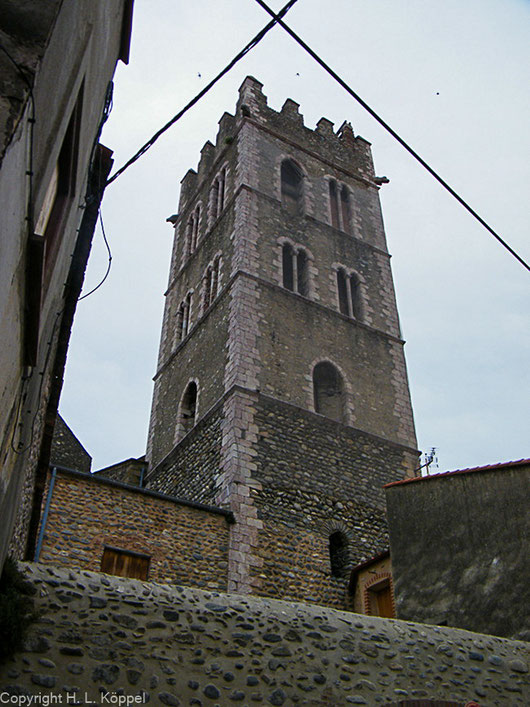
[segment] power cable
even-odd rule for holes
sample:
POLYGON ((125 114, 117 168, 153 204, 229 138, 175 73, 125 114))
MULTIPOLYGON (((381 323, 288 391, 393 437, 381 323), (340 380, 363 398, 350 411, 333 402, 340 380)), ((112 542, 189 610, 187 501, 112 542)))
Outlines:
POLYGON ((312 58, 336 81, 388 132, 450 193, 470 214, 528 270, 530 271, 530 265, 499 235, 495 231, 425 160, 378 115, 326 62, 322 59, 281 19, 281 13, 276 14, 263 0, 256 1, 312 58))
POLYGON ((107 249, 108 255, 108 260, 107 269, 105 274, 97 286, 96 286, 91 290, 87 293, 79 297, 77 301, 79 302, 84 299, 91 295, 102 286, 108 277, 111 269, 112 261, 112 255, 109 243, 106 234, 103 221, 101 207, 99 213, 99 219, 103 237, 105 245, 107 249))
POLYGON ((244 48, 195 96, 187 105, 159 130, 119 169, 114 174, 110 176, 106 183, 107 186, 114 181, 130 166, 149 150, 162 134, 164 133, 174 124, 192 107, 225 75, 230 71, 232 67, 254 48, 277 23, 279 18, 283 17, 298 0, 290 0, 279 12, 278 15, 250 40, 244 48))

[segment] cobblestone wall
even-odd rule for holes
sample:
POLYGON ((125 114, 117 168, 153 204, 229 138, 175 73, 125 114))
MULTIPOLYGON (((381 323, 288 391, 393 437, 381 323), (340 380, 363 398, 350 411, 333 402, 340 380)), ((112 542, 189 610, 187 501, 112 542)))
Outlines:
POLYGON ((37 589, 36 602, 41 614, 22 651, 0 669, 0 693, 6 702, 12 696, 40 696, 41 704, 52 696, 66 704, 95 704, 132 704, 135 695, 141 703, 181 706, 188 705, 309 705, 324 707, 348 705, 401 704, 400 700, 450 700, 461 706, 474 698, 482 707, 527 705, 530 701, 528 670, 528 644, 464 631, 364 616, 302 604, 209 592, 28 564, 26 570, 37 589))
POLYGON ((50 465, 55 466, 61 466, 80 471, 90 473, 92 458, 60 415, 58 414, 56 418, 51 448, 50 461, 50 465))
POLYGON ((149 556, 149 580, 217 589, 227 589, 228 543, 229 527, 226 514, 215 509, 186 505, 178 500, 114 482, 86 475, 59 472, 56 476, 40 557, 41 562, 88 570, 99 571, 105 546, 149 556))
POLYGON ((221 460, 222 432, 221 428, 222 418, 222 407, 218 407, 196 425, 174 451, 169 454, 147 478, 147 483, 150 489, 203 503, 214 504, 216 495, 216 478, 219 472, 221 460))
POLYGON ((260 395, 255 404, 255 422, 258 432, 255 479, 262 487, 251 494, 264 528, 259 533, 261 565, 254 573, 260 578, 259 593, 280 598, 293 598, 304 596, 306 600, 343 608, 348 602, 346 578, 332 577, 330 562, 329 537, 335 531, 341 531, 347 539, 347 555, 349 568, 383 551, 388 545, 388 534, 383 487, 385 483, 403 478, 406 469, 416 457, 414 451, 347 427, 320 415, 260 395))

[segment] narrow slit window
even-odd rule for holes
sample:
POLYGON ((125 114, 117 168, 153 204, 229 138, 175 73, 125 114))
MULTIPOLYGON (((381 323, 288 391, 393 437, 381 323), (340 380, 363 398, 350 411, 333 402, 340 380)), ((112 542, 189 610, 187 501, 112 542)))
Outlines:
POLYGON ((299 250, 296 257, 297 263, 297 290, 300 295, 308 297, 308 285, 307 262, 307 256, 304 250, 299 250))
POLYGON ((337 270, 337 285, 339 310, 342 314, 360 321, 363 319, 363 312, 361 288, 358 276, 354 273, 348 274, 342 267, 337 270))
POLYGON ((339 211, 337 189, 337 185, 334 180, 330 180, 329 185, 330 202, 331 220, 331 225, 335 228, 340 228, 339 217, 339 211))
POLYGON ((182 399, 181 406, 180 422, 181 422, 183 433, 185 435, 195 426, 197 399, 197 384, 193 381, 188 384, 188 385, 182 399))
POLYGON ((226 168, 224 168, 216 178, 213 184, 211 192, 211 211, 213 222, 221 215, 225 205, 226 191, 226 168))
POLYGON ((362 306, 361 299, 360 286, 359 281, 356 275, 352 274, 349 279, 350 291, 352 310, 352 315, 355 319, 360 320, 362 319, 362 306))
POLYGON ((183 324, 184 332, 184 336, 187 336, 191 327, 190 328, 191 316, 191 293, 188 294, 185 300, 184 307, 184 326, 183 324))
POLYGON ((185 249, 186 257, 190 256, 192 251, 193 233, 193 217, 189 217, 191 218, 187 221, 186 232, 185 249))
POLYGON ((343 577, 346 575, 348 567, 348 543, 345 534, 339 531, 334 531, 329 538, 329 548, 331 572, 332 576, 339 578, 343 577))
POLYGON ((340 269, 337 272, 337 283, 339 303, 339 311, 346 316, 350 316, 349 306, 348 287, 347 278, 345 274, 344 270, 340 269))
POLYGON ((184 303, 181 303, 177 312, 176 325, 176 339, 179 343, 184 337, 183 330, 184 332, 184 303))
POLYGON ((205 282, 204 287, 204 311, 209 307, 211 302, 212 288, 212 268, 208 267, 206 274, 205 282))
POLYGON ((220 175, 219 180, 218 203, 218 217, 222 212, 225 205, 226 178, 226 169, 223 169, 220 175))
POLYGON ((289 290, 294 291, 294 278, 293 255, 293 249, 291 245, 285 244, 282 249, 282 257, 283 279, 283 286, 289 290))
POLYGON ((214 261, 212 272, 211 285, 211 302, 215 299, 218 293, 219 285, 220 258, 218 255, 214 261))
POLYGON ((177 311, 176 322, 176 341, 179 342, 183 340, 188 334, 190 327, 191 299, 191 293, 189 293, 181 303, 177 311))
POLYGON ((216 179, 213 185, 211 192, 211 209, 212 217, 214 221, 216 220, 218 215, 219 193, 219 181, 220 180, 216 179))
POLYGON ((199 232, 201 210, 199 204, 196 208, 192 221, 191 253, 193 253, 196 249, 199 237, 200 230, 199 232))
POLYGON ((340 193, 342 225, 342 230, 346 233, 351 233, 350 221, 351 217, 350 204, 350 198, 348 188, 344 185, 343 185, 340 193))

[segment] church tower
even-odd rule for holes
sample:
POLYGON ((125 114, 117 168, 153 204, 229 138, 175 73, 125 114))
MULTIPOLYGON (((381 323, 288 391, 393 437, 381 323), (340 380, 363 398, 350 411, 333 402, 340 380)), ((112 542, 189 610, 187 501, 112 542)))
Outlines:
POLYGON ((344 607, 348 570, 388 546, 382 485, 414 474, 418 457, 404 356, 378 192, 381 182, 374 174, 370 145, 346 123, 335 133, 331 122, 322 117, 313 131, 305 126, 296 102, 288 99, 279 113, 270 108, 258 80, 248 76, 242 85, 235 115, 223 114, 215 144, 205 143, 197 171, 190 170, 183 179, 178 214, 173 217, 175 236, 154 392, 148 447, 148 487, 197 502, 230 508, 237 519, 230 532, 228 590, 344 607))

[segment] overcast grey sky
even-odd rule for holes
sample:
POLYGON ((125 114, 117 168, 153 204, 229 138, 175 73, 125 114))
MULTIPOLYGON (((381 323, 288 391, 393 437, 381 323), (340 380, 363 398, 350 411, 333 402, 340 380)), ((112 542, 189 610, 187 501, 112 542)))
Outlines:
MULTIPOLYGON (((529 457, 529 273, 480 226, 278 26, 134 166, 106 190, 102 216, 113 253, 112 272, 103 287, 78 305, 59 410, 94 458, 93 469, 144 453, 173 231, 164 219, 177 211, 179 182, 189 167, 196 167, 203 142, 214 139, 222 112, 234 110, 239 85, 248 73, 262 81, 271 106, 279 110, 287 96, 298 102, 310 128, 324 115, 339 127, 345 119, 372 144, 377 174, 389 176, 390 183, 382 188, 381 197, 395 281, 420 449, 437 446, 441 471, 529 457)), ((528 236, 530 170, 529 91, 530 1, 524 0, 302 0, 298 0, 286 21, 472 205, 528 262, 530 255, 528 236)), ((120 166, 215 75, 269 18, 254 0, 196 0, 191 4, 167 0, 136 0, 130 66, 117 68, 113 110, 101 140, 115 151, 116 166, 120 166)), ((97 284, 106 269, 106 252, 98 229, 87 275, 85 292, 97 284)))

